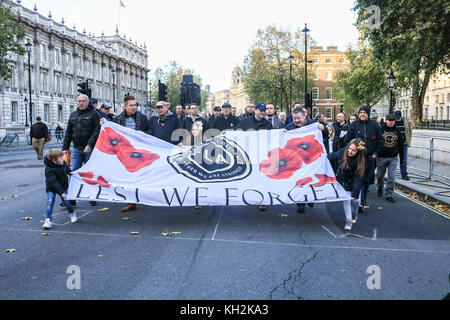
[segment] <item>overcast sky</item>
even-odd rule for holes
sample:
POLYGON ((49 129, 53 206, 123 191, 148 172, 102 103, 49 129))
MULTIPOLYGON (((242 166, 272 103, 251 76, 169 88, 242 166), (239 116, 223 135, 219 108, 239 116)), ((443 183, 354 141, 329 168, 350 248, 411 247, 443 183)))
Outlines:
POLYGON ((22 0, 22 5, 32 9, 37 4, 38 12, 47 16, 50 10, 55 21, 60 22, 63 16, 67 26, 72 27, 74 22, 78 31, 86 29, 87 33, 92 32, 99 37, 104 30, 106 36, 114 34, 116 25, 119 25, 119 33, 141 44, 145 42, 149 52, 148 66, 152 71, 172 60, 178 61, 183 67, 191 68, 203 78, 203 84, 210 84, 213 92, 230 87, 232 70, 238 63, 241 67, 258 30, 274 23, 294 29, 307 23, 313 37, 321 46, 336 45, 344 51, 348 44, 356 42, 358 35, 354 25, 356 14, 351 10, 354 0, 237 0, 122 0, 126 7, 120 8, 120 0, 22 0))

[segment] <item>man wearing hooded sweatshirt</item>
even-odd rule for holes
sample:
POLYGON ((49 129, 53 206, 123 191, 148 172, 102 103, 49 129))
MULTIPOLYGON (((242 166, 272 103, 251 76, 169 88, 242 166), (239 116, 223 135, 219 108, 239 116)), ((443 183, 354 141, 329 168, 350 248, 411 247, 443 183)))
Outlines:
POLYGON ((363 184, 361 192, 361 205, 359 210, 361 214, 364 208, 370 208, 366 200, 369 187, 373 179, 372 179, 376 165, 376 159, 380 151, 383 147, 384 141, 379 124, 376 121, 368 119, 371 113, 371 108, 368 106, 362 106, 359 110, 358 119, 350 125, 345 141, 345 145, 346 145, 355 138, 359 138, 363 140, 365 144, 366 170, 363 179, 363 184))

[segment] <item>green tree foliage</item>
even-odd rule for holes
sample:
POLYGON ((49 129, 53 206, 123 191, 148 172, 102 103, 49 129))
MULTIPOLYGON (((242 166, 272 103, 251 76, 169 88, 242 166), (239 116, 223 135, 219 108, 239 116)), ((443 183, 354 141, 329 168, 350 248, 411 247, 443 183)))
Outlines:
POLYGON ((387 66, 392 67, 396 74, 402 78, 407 86, 412 89, 412 119, 413 125, 421 125, 423 116, 423 104, 427 88, 431 77, 435 74, 444 70, 450 70, 450 16, 450 0, 380 0, 376 1, 370 0, 357 0, 354 9, 358 13, 357 25, 362 32, 362 38, 368 41, 373 48, 373 55, 387 66), (380 10, 380 19, 374 18, 373 12, 366 8, 375 4, 380 10))
MULTIPOLYGON (((156 101, 158 98, 158 80, 167 85, 167 95, 168 99, 172 106, 180 105, 180 96, 181 84, 183 80, 183 75, 188 74, 194 74, 194 82, 202 86, 202 78, 191 69, 181 67, 177 61, 171 61, 166 65, 162 68, 160 67, 155 70, 152 77, 151 85, 152 97, 152 101, 156 101)), ((206 101, 203 97, 205 92, 202 92, 202 103, 199 109, 202 110, 206 105, 206 101)))
MULTIPOLYGON (((289 77, 290 71, 290 61, 289 56, 292 55, 292 102, 297 101, 304 101, 304 75, 305 71, 304 66, 304 36, 300 29, 293 31, 275 25, 271 25, 264 29, 258 30, 255 41, 245 59, 243 71, 245 89, 251 100, 256 101, 272 102, 280 106, 282 110, 288 110, 290 85, 289 77)), ((314 40, 310 39, 309 45, 315 45, 314 40)), ((309 88, 312 88, 313 81, 309 80, 309 88)), ((308 79, 312 79, 311 74, 309 74, 308 79)))
POLYGON ((0 77, 6 80, 10 79, 11 75, 12 75, 6 59, 8 53, 13 53, 21 55, 25 53, 24 47, 19 44, 17 40, 23 38, 25 34, 25 30, 22 24, 18 23, 18 21, 13 12, 11 7, 6 0, 0 0, 0 77))
POLYGON ((335 92, 337 100, 342 101, 348 112, 356 109, 362 105, 372 106, 376 104, 389 93, 386 81, 386 67, 377 59, 373 55, 373 48, 367 47, 361 47, 356 50, 349 48, 346 54, 349 61, 349 67, 343 70, 339 70, 336 74, 335 92))

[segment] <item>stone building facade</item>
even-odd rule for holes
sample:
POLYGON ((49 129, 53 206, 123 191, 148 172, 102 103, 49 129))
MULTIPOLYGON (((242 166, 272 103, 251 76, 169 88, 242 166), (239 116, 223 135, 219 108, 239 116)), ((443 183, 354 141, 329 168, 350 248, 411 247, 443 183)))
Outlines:
POLYGON ((65 129, 70 114, 77 109, 76 100, 78 83, 88 81, 93 92, 92 96, 99 100, 99 105, 105 103, 111 105, 115 113, 122 110, 121 101, 126 93, 136 96, 141 112, 148 113, 148 56, 146 47, 120 37, 117 29, 115 35, 95 37, 94 35, 78 32, 74 27, 70 28, 65 25, 64 19, 59 23, 53 20, 50 12, 47 18, 38 13, 36 6, 31 10, 24 7, 18 2, 12 4, 14 12, 19 12, 18 20, 25 26, 26 34, 24 38, 18 40, 24 47, 28 41, 33 45, 30 56, 31 66, 32 119, 30 119, 29 103, 24 100, 29 98, 28 52, 23 56, 10 53, 6 58, 14 76, 8 81, 0 80, 0 139, 8 132, 15 132, 22 135, 27 133, 26 121, 29 125, 38 115, 50 128, 54 128, 59 124, 65 129), (113 89, 115 93, 115 105, 113 105, 113 89))
POLYGON ((312 89, 313 103, 313 115, 319 113, 323 113, 328 120, 334 121, 342 106, 342 104, 336 100, 333 92, 333 88, 336 77, 336 72, 345 68, 349 65, 345 52, 339 51, 337 46, 328 46, 325 51, 322 46, 311 46, 308 56, 308 60, 312 60, 312 70, 314 85, 312 89))

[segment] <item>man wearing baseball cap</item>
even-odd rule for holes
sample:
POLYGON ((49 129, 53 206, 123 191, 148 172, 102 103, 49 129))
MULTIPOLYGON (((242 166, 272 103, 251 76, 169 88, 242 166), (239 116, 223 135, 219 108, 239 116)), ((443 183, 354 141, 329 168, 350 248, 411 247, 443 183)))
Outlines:
POLYGON ((212 128, 217 119, 220 117, 222 109, 218 106, 215 106, 213 109, 213 114, 210 118, 208 122, 209 129, 210 128, 212 128))
POLYGON ((400 169, 403 181, 404 180, 411 180, 408 176, 407 169, 408 147, 411 145, 412 131, 410 122, 406 119, 402 117, 402 112, 400 111, 395 111, 394 115, 395 117, 396 126, 401 132, 405 140, 404 141, 404 146, 403 150, 404 154, 404 159, 403 163, 400 164, 400 169))
POLYGON ((236 126, 235 130, 241 130, 246 131, 251 129, 256 130, 272 130, 272 124, 265 118, 266 114, 266 105, 263 103, 258 103, 255 107, 255 112, 253 116, 244 119, 240 121, 238 125, 236 126))
POLYGON ((226 130, 232 130, 238 125, 240 121, 238 117, 232 115, 231 112, 232 106, 228 103, 226 103, 222 105, 222 115, 216 119, 213 126, 210 128, 216 129, 222 132, 226 130))

